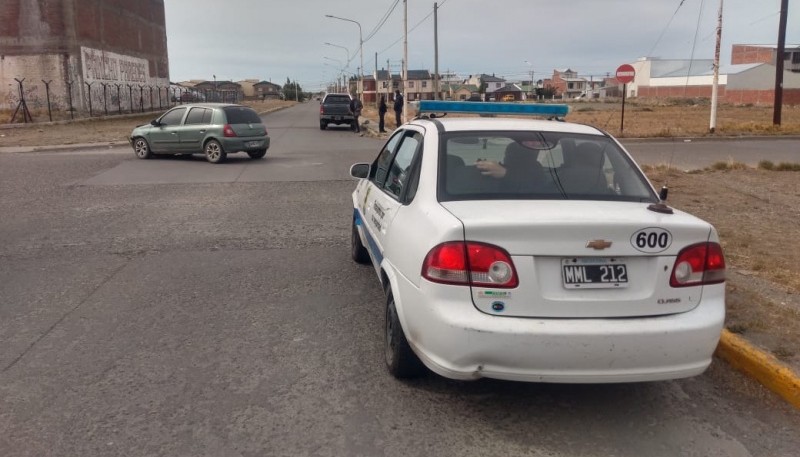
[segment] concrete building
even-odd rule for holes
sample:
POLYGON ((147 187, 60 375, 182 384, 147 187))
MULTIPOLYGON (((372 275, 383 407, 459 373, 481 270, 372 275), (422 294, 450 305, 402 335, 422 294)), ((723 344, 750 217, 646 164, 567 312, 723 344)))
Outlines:
POLYGON ((53 109, 66 111, 72 108, 86 113, 92 105, 95 115, 107 110, 112 112, 159 108, 168 104, 170 92, 164 5, 163 0, 142 0, 132 1, 110 0, 1 0, 0 8, 0 109, 14 109, 20 105, 19 80, 23 80, 23 93, 26 105, 32 110, 46 108, 46 93, 44 81, 49 81, 50 101, 53 109))
MULTIPOLYGON (((711 98, 713 82, 713 61, 709 59, 695 60, 670 60, 643 58, 631 64, 636 70, 636 76, 633 82, 627 85, 627 93, 628 97, 653 98, 711 98)), ((732 55, 732 61, 736 62, 753 61, 746 63, 740 63, 720 66, 718 87, 719 100, 724 103, 751 104, 771 104, 774 100, 775 65, 763 60, 768 60, 769 52, 750 49, 742 49, 732 55)), ((783 79, 783 103, 790 105, 800 104, 800 72, 795 72, 785 69, 783 79)))

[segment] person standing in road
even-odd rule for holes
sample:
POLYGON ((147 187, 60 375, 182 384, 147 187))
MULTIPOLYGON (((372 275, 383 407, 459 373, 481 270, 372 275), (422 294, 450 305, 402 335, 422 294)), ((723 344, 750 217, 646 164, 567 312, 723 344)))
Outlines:
POLYGON ((359 119, 363 107, 362 103, 358 97, 353 97, 350 102, 350 110, 354 118, 353 129, 356 133, 360 133, 360 123, 359 119))
POLYGON ((381 99, 380 99, 378 112, 379 114, 379 132, 386 132, 385 127, 385 116, 387 112, 388 108, 387 109, 386 99, 385 95, 381 95, 381 99))
POLYGON ((400 127, 404 101, 402 95, 399 90, 395 90, 394 110, 396 117, 396 124, 398 128, 400 127))

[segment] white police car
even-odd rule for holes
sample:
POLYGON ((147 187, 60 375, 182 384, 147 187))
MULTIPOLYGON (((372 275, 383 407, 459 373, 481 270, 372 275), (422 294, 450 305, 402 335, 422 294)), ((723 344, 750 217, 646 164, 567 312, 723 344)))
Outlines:
MULTIPOLYGON (((352 256, 356 262, 372 264, 386 292, 385 356, 390 372, 398 378, 421 374, 424 366, 443 376, 456 379, 494 378, 525 381, 602 383, 662 380, 700 375, 709 365, 723 325, 725 262, 716 230, 706 221, 667 207, 637 165, 616 139, 593 127, 556 121, 486 117, 435 118, 425 115, 396 129, 373 163, 353 164, 350 175, 359 179, 353 197, 352 256)), ((566 105, 549 105, 421 101, 420 113, 566 114, 566 105)))

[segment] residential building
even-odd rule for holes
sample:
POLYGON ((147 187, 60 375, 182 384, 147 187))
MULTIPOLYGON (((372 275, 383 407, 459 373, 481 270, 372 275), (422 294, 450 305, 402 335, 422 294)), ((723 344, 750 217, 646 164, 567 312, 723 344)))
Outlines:
POLYGON ((447 100, 461 101, 466 100, 472 95, 478 93, 478 86, 471 84, 448 83, 446 84, 442 84, 442 99, 447 100))
POLYGON ((566 69, 554 69, 552 77, 543 81, 544 87, 553 89, 556 97, 566 98, 574 98, 587 93, 588 86, 586 78, 578 77, 577 72, 568 68, 566 69))
POLYGON ((480 89, 484 83, 485 85, 485 93, 487 99, 492 98, 492 93, 506 85, 506 80, 495 76, 495 75, 480 74, 478 75, 470 75, 466 82, 467 84, 471 84, 476 86, 480 89))
POLYGON ((280 85, 267 81, 261 81, 253 85, 255 97, 258 99, 266 100, 271 99, 281 99, 282 88, 280 85))
POLYGON ((495 101, 522 101, 524 98, 524 92, 522 88, 517 84, 507 84, 503 87, 494 91, 495 101))

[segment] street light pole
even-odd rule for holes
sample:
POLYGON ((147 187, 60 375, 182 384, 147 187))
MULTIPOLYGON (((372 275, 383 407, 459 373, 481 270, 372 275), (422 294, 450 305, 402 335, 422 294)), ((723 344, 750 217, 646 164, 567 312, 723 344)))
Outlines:
POLYGON ((348 65, 351 59, 350 58, 350 56, 349 49, 343 46, 338 45, 327 42, 326 42, 323 44, 330 46, 340 48, 346 50, 347 60, 348 65))
POLYGON ((325 15, 325 17, 331 18, 354 23, 358 26, 359 32, 359 41, 360 63, 360 72, 359 72, 361 91, 361 98, 363 98, 363 70, 364 66, 363 57, 363 41, 362 28, 360 23, 354 20, 331 15, 325 15))
POLYGON ((531 81, 531 94, 532 98, 536 99, 536 93, 534 79, 534 72, 532 64, 527 60, 523 61, 529 65, 530 69, 531 81))

